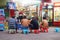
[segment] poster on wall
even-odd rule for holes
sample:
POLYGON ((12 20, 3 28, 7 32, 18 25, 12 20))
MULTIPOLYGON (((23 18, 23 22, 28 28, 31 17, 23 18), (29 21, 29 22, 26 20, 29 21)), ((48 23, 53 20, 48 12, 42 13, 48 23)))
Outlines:
POLYGON ((13 2, 7 2, 7 8, 10 9, 16 9, 16 4, 13 2))
POLYGON ((0 23, 1 21, 2 20, 6 19, 3 17, 5 16, 4 9, 0 9, 0 15, 1 13, 0 18, 0 23), (3 16, 1 16, 2 14, 3 16))
POLYGON ((4 17, 5 16, 4 9, 0 9, 0 15, 1 13, 4 17))
POLYGON ((54 21, 59 22, 60 20, 60 7, 54 7, 54 21))

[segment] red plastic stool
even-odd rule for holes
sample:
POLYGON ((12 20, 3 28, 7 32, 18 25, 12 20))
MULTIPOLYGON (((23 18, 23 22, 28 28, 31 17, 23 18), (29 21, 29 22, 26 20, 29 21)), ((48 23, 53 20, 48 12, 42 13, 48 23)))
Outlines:
POLYGON ((37 34, 39 33, 39 30, 34 30, 34 33, 37 34))
POLYGON ((41 28, 41 32, 44 32, 44 30, 45 29, 41 28))
POLYGON ((45 32, 48 32, 48 28, 47 28, 45 32))
POLYGON ((44 28, 44 32, 48 32, 48 28, 44 28))

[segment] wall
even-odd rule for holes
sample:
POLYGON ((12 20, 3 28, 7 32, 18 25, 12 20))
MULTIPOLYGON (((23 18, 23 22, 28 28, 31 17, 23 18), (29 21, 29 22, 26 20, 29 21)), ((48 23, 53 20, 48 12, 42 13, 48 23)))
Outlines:
POLYGON ((7 1, 8 0, 0 0, 0 6, 5 6, 7 1))

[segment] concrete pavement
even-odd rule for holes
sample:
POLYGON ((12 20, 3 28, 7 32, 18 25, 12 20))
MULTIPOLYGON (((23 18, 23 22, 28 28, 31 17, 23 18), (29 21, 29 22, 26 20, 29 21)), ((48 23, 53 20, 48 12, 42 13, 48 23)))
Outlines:
POLYGON ((8 34, 5 30, 4 32, 0 32, 0 40, 60 40, 60 33, 58 33, 54 32, 54 28, 52 26, 51 28, 50 26, 49 31, 48 33, 44 33, 34 34, 26 34, 28 35, 24 34, 19 34, 21 33, 13 34, 8 34))

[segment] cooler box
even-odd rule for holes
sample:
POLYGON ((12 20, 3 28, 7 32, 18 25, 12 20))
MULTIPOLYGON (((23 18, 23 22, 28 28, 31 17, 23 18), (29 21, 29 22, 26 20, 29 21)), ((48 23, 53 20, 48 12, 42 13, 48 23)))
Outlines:
POLYGON ((0 24, 0 30, 2 30, 3 32, 4 28, 4 24, 0 24))

